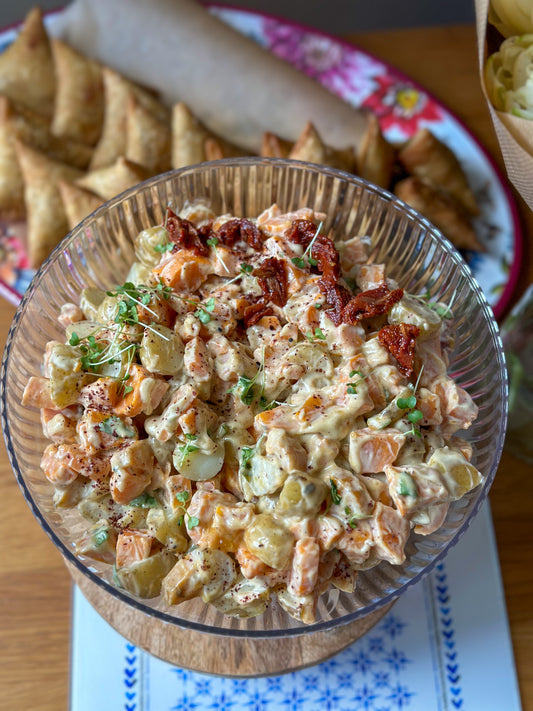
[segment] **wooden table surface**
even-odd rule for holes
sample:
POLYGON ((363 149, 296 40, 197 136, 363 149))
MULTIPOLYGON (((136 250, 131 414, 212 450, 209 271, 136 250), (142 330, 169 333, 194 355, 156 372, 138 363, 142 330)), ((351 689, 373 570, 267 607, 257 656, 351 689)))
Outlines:
MULTIPOLYGON (((67 708, 70 670, 71 584, 60 555, 34 519, 12 475, 3 445, 0 449, 0 499, 3 503, 3 513, 0 519, 0 540, 4 540, 0 565, 0 707, 11 710, 56 711, 67 708)), ((482 142, 503 170, 503 165, 489 115, 479 85, 476 58, 476 42, 474 26, 460 26, 353 35, 346 39, 394 65, 429 90, 458 116, 482 142)), ((533 468, 505 452, 490 495, 510 625, 524 711, 533 710, 533 546, 531 505, 533 501, 533 468)), ((526 237, 526 248, 515 300, 533 280, 533 215, 516 195, 526 237)), ((3 301, 0 308, 0 338, 3 345, 15 309, 3 301)))

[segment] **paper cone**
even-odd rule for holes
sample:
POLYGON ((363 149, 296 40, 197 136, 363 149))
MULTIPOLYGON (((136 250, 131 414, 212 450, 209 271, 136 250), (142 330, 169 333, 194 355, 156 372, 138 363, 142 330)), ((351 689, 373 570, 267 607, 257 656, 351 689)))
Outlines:
POLYGON ((479 65, 481 84, 492 118, 509 179, 532 211, 533 209, 533 121, 523 119, 498 111, 492 106, 485 86, 484 69, 488 54, 487 47, 487 24, 489 4, 489 0, 475 0, 479 65))

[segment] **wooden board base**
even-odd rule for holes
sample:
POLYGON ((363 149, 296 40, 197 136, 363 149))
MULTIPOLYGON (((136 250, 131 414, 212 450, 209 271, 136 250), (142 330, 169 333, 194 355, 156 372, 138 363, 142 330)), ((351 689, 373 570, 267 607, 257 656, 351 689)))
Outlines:
POLYGON ((176 666, 203 673, 243 678, 279 675, 317 664, 337 654, 369 631, 390 609, 392 603, 356 621, 329 631, 300 636, 277 639, 243 639, 212 635, 191 630, 181 629, 152 617, 148 618, 144 614, 106 593, 72 565, 67 563, 72 578, 90 604, 113 628, 132 643, 159 658, 176 666))

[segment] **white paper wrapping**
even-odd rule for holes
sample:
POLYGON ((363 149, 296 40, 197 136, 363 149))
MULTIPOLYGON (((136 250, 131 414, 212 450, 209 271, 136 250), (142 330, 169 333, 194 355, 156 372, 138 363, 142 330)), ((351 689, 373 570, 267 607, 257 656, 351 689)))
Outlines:
POLYGON ((168 103, 183 100, 213 131, 246 148, 257 151, 263 132, 272 130, 284 138, 295 140, 308 120, 312 121, 327 143, 335 147, 357 145, 366 128, 365 114, 339 99, 311 79, 229 27, 191 0, 74 0, 54 26, 53 31, 81 52, 111 66, 118 71, 157 90, 168 103))

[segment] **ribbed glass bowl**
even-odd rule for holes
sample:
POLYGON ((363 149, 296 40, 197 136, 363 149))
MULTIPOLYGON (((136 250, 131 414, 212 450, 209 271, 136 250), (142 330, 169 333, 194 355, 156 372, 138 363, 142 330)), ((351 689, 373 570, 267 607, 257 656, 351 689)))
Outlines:
POLYGON ((16 313, 6 344, 1 371, 1 415, 6 445, 15 476, 36 518, 66 559, 106 592, 146 614, 184 628, 238 637, 269 637, 307 634, 351 622, 394 600, 410 585, 422 579, 462 536, 486 497, 494 477, 503 445, 507 413, 507 381, 502 347, 491 309, 462 257, 427 220, 388 193, 346 173, 300 162, 249 158, 206 163, 158 176, 132 189, 99 208, 67 236, 37 273, 16 313), (371 262, 386 262, 388 273, 407 291, 453 304, 455 343, 448 371, 472 396, 479 408, 479 416, 466 435, 474 446, 474 463, 484 476, 484 484, 453 504, 441 530, 427 537, 412 534, 406 547, 407 559, 401 567, 384 563, 359 575, 356 592, 350 595, 333 589, 319 600, 316 623, 307 627, 292 619, 274 602, 261 617, 245 619, 224 616, 214 608, 196 600, 168 608, 160 598, 142 601, 113 586, 111 566, 74 556, 74 542, 86 525, 77 511, 56 510, 52 503, 52 489, 39 468, 40 459, 47 442, 42 434, 39 411, 21 406, 22 393, 30 376, 39 374, 46 342, 65 337, 57 319, 62 303, 77 301, 82 288, 93 285, 107 290, 124 281, 134 257, 133 238, 140 230, 162 222, 169 203, 176 212, 190 200, 205 200, 218 215, 229 211, 238 216, 255 216, 275 201, 284 212, 307 206, 327 214, 323 229, 337 235, 369 235, 372 241, 371 262))

